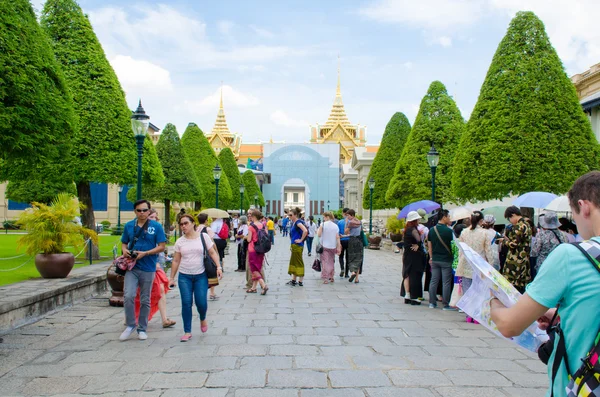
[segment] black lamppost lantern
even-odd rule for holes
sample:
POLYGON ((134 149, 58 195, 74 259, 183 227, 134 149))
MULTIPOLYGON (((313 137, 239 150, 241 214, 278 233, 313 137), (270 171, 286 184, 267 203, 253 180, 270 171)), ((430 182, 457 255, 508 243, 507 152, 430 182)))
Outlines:
POLYGON ((216 187, 216 208, 219 208, 219 183, 221 176, 221 171, 222 171, 219 165, 218 164, 214 167, 213 172, 213 176, 215 181, 216 187))
POLYGON ((242 215, 243 211, 243 200, 245 189, 245 187, 243 183, 241 183, 239 188, 240 196, 240 216, 242 215))
POLYGON ((131 117, 131 123, 133 132, 137 143, 138 159, 137 184, 136 197, 138 201, 142 198, 142 164, 143 148, 144 142, 149 125, 149 116, 145 112, 142 106, 140 98, 138 107, 131 117))
POLYGON ((433 142, 430 149, 430 150, 427 154, 427 161, 431 169, 432 179, 432 196, 431 200, 435 202, 435 177, 436 169, 439 163, 439 160, 440 156, 436 149, 435 148, 433 142))
POLYGON ((368 181, 368 185, 370 193, 370 207, 369 226, 369 233, 372 234, 372 219, 373 199, 373 193, 375 186, 375 181, 373 177, 371 177, 368 181))

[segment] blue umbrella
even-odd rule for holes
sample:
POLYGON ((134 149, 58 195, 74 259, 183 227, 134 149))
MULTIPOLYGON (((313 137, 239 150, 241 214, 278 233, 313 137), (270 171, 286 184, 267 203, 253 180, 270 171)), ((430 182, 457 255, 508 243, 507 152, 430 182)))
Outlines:
POLYGON ((513 205, 520 207, 540 208, 544 208, 551 202, 559 196, 552 193, 544 192, 530 192, 524 194, 520 196, 514 200, 513 205))
POLYGON ((421 200, 423 201, 418 201, 410 204, 402 208, 400 212, 397 217, 397 219, 402 219, 406 217, 410 211, 416 211, 419 209, 424 209, 428 213, 440 208, 440 204, 429 200, 421 200))

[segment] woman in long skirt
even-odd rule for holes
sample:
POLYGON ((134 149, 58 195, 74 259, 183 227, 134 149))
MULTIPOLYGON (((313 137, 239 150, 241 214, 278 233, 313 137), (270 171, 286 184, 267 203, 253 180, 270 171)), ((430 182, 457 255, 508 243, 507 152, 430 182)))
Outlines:
POLYGON ((292 224, 290 231, 291 247, 291 256, 288 270, 288 274, 292 276, 292 279, 287 284, 293 286, 303 286, 304 270, 304 264, 302 256, 305 241, 307 237, 308 231, 304 223, 300 218, 301 212, 300 208, 295 208, 290 211, 291 215, 290 223, 292 224))
POLYGON ((348 262, 347 266, 352 274, 349 279, 349 282, 359 283, 359 276, 361 269, 363 260, 364 250, 363 241, 361 237, 362 223, 355 216, 355 211, 351 209, 347 213, 345 235, 349 236, 348 249, 348 262))
POLYGON ((245 292, 250 293, 257 293, 257 285, 260 284, 262 290, 260 295, 266 295, 268 288, 262 277, 262 271, 265 253, 256 252, 255 248, 255 244, 258 240, 258 230, 265 228, 261 221, 262 217, 263 217, 260 211, 255 209, 250 216, 251 223, 248 229, 248 233, 246 239, 248 242, 248 261, 252 278, 252 287, 245 292))
POLYGON ((422 279, 424 268, 423 259, 424 253, 422 247, 421 237, 417 229, 418 223, 421 216, 415 211, 410 211, 407 216, 407 221, 404 232, 403 270, 402 271, 403 283, 402 287, 405 292, 405 304, 420 305, 421 303, 417 298, 422 298, 423 292, 422 279))
POLYGON ((341 245, 338 225, 333 222, 333 215, 330 211, 323 214, 325 222, 318 229, 317 234, 320 239, 320 243, 323 247, 323 251, 320 255, 322 267, 321 276, 325 285, 330 282, 334 283, 335 257, 341 253, 341 245))
POLYGON ((248 241, 247 243, 246 237, 248 233, 248 222, 246 216, 239 216, 239 223, 236 236, 236 240, 238 247, 237 253, 238 263, 238 268, 234 271, 239 272, 246 272, 246 260, 248 241))

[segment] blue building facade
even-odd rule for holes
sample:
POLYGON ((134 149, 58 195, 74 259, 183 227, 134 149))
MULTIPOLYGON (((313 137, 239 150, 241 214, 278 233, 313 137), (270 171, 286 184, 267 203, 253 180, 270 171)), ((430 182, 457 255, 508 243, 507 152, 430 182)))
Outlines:
POLYGON ((338 143, 326 144, 287 144, 271 143, 263 145, 263 172, 271 174, 271 183, 263 186, 263 193, 266 205, 265 212, 270 215, 282 216, 285 209, 296 207, 303 209, 306 215, 320 216, 327 210, 335 211, 339 208, 340 186, 340 148, 338 143))

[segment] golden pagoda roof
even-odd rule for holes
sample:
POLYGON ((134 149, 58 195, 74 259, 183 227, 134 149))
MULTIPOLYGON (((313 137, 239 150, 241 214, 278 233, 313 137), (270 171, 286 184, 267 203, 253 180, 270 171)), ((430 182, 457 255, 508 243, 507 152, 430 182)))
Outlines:
POLYGON ((216 135, 220 134, 225 136, 231 134, 227 124, 223 104, 223 91, 221 86, 220 105, 215 123, 211 131, 210 135, 216 135))
POLYGON ((340 76, 340 67, 338 61, 338 74, 337 83, 336 94, 330 115, 324 127, 333 127, 338 124, 345 127, 350 125, 349 121, 346 114, 342 99, 341 91, 340 76))

